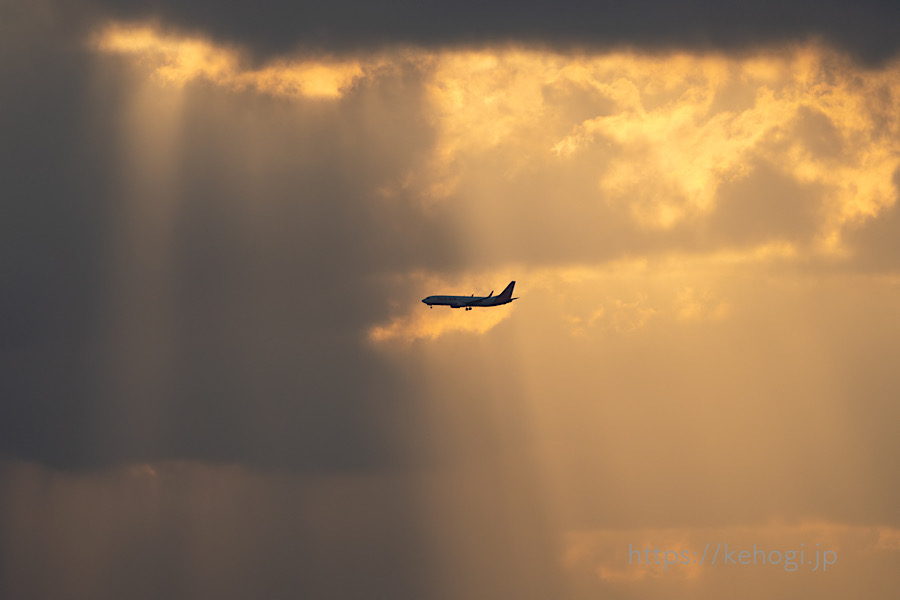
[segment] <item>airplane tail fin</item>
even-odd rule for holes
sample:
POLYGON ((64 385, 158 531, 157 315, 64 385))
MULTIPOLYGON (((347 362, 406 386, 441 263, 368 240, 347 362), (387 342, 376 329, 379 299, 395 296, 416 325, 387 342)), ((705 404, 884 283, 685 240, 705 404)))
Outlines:
POLYGON ((503 301, 510 301, 516 281, 512 281, 497 297, 498 300, 503 301))

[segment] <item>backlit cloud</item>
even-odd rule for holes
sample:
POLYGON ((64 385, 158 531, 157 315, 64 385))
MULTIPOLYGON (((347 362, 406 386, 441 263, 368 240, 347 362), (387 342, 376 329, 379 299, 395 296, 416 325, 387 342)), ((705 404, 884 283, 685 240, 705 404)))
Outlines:
POLYGON ((376 58, 316 59, 282 58, 253 69, 243 66, 239 51, 199 39, 165 34, 149 25, 112 25, 98 33, 94 42, 100 51, 133 54, 162 81, 180 85, 197 78, 234 90, 248 89, 284 97, 339 98, 363 78, 379 78, 379 69, 413 63, 423 74, 429 117, 438 137, 426 164, 400 181, 385 182, 385 189, 403 189, 425 198, 484 203, 468 190, 489 175, 500 182, 526 178, 535 182, 527 197, 498 190, 490 205, 520 214, 523 207, 566 194, 583 219, 596 220, 621 213, 632 227, 665 230, 717 220, 731 194, 754 188, 763 177, 779 177, 794 190, 767 189, 777 202, 759 196, 743 202, 767 214, 795 204, 800 212, 789 230, 758 231, 762 243, 767 235, 794 236, 801 226, 815 252, 840 252, 843 226, 873 217, 896 200, 893 175, 900 165, 900 122, 891 99, 900 95, 900 71, 896 65, 861 71, 848 59, 821 46, 800 46, 749 56, 683 54, 646 56, 636 54, 568 55, 526 50, 398 50, 376 58), (789 196, 815 189, 816 199, 804 205, 789 196), (482 170, 493 163, 503 164, 501 171, 482 170))
MULTIPOLYGON (((643 56, 631 54, 592 56, 503 51, 439 56, 430 88, 441 138, 435 154, 437 189, 446 195, 465 184, 467 171, 477 171, 470 161, 502 154, 504 169, 492 176, 509 180, 529 175, 529 169, 570 174, 578 168, 578 179, 561 184, 585 204, 625 210, 637 226, 663 230, 704 220, 715 213, 725 193, 736 186, 753 185, 761 163, 775 165, 780 175, 800 188, 816 187, 818 193, 813 236, 819 250, 837 250, 844 224, 873 216, 894 202, 897 192, 892 177, 900 164, 900 120, 888 99, 900 94, 900 72, 895 64, 881 70, 859 71, 850 60, 819 46, 805 46, 749 57, 689 55, 643 56)), ((513 208, 522 197, 490 199, 513 208)), ((542 189, 545 198, 560 194, 559 189, 542 189)), ((767 210, 766 199, 758 198, 760 209, 767 210)), ((773 211, 792 201, 785 197, 773 211)))
POLYGON ((198 37, 181 36, 163 33, 159 28, 148 25, 128 25, 112 23, 96 35, 94 42, 96 49, 105 52, 135 55, 139 63, 151 69, 155 77, 166 83, 181 86, 193 80, 203 80, 235 90, 251 89, 276 96, 322 98, 338 98, 364 74, 362 65, 356 61, 322 60, 275 60, 257 69, 247 68, 239 51, 233 48, 224 47, 198 37))

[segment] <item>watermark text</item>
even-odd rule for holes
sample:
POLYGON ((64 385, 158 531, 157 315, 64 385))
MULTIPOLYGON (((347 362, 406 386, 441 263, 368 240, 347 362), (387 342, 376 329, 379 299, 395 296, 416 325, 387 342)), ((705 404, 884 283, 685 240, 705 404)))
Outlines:
POLYGON ((722 542, 707 542, 702 552, 698 551, 663 549, 656 547, 635 548, 631 543, 628 547, 628 565, 655 565, 662 566, 664 572, 671 568, 693 564, 716 566, 774 566, 792 572, 804 568, 812 572, 820 571, 824 572, 838 561, 836 551, 819 548, 819 543, 807 549, 802 543, 797 549, 776 549, 758 548, 755 543, 751 548, 730 546, 722 542))

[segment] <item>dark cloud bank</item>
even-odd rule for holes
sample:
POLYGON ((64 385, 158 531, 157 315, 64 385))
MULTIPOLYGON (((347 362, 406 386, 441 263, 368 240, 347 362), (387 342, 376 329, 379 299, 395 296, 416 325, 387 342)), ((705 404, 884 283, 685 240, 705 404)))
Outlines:
MULTIPOLYGON (((416 267, 447 267, 452 257, 439 249, 454 246, 445 215, 423 216, 401 198, 388 210, 373 196, 383 178, 396 178, 429 146, 430 129, 419 117, 418 101, 399 80, 417 75, 402 70, 336 105, 313 101, 300 107, 277 100, 238 95, 223 98, 201 84, 187 88, 171 164, 166 190, 144 191, 140 182, 156 184, 157 174, 135 174, 123 130, 135 87, 122 63, 90 56, 59 11, 25 7, 7 26, 0 66, 0 155, 2 159, 2 254, 0 405, 0 454, 66 468, 109 465, 138 460, 185 458, 250 462, 309 470, 358 469, 390 464, 397 433, 416 428, 387 419, 383 434, 374 434, 375 422, 415 396, 364 344, 366 327, 387 315, 389 294, 377 274, 416 267), (156 204, 174 207, 163 223, 152 223, 156 204), (162 248, 157 256, 139 249, 162 248)), ((397 419, 415 418, 399 409, 397 419)))
MULTIPOLYGON (((239 94, 223 97, 203 84, 188 86, 180 112, 182 118, 161 183, 133 162, 125 125, 139 84, 122 61, 101 59, 84 48, 85 23, 69 20, 66 6, 3 6, 10 19, 0 19, 0 192, 5 213, 0 223, 0 596, 6 598, 373 598, 428 598, 432 545, 409 482, 389 474, 416 469, 422 420, 415 365, 406 374, 388 366, 365 343, 366 327, 389 316, 390 291, 377 274, 414 268, 453 268, 453 232, 440 208, 428 217, 400 197, 387 209, 373 195, 384 177, 395 177, 429 147, 431 132, 404 80, 417 74, 402 69, 340 102, 294 103, 239 94), (170 209, 169 218, 154 222, 156 203, 170 209), (156 474, 127 465, 154 463, 156 474)), ((166 123, 140 123, 150 133, 166 123)))
POLYGON ((673 48, 738 50, 758 45, 805 40, 811 37, 823 38, 867 61, 878 61, 896 53, 899 46, 894 25, 899 15, 897 4, 889 1, 814 0, 745 2, 740 0, 671 2, 664 0, 624 2, 565 0, 558 2, 463 1, 450 3, 435 1, 359 2, 352 0, 332 2, 270 2, 263 4, 202 1, 188 3, 166 0, 146 3, 101 0, 100 6, 119 18, 163 17, 164 22, 210 33, 219 40, 238 41, 264 53, 285 51, 300 46, 334 49, 355 48, 395 43, 432 45, 506 42, 548 44, 562 47, 583 46, 597 47, 628 46, 655 49, 673 48))

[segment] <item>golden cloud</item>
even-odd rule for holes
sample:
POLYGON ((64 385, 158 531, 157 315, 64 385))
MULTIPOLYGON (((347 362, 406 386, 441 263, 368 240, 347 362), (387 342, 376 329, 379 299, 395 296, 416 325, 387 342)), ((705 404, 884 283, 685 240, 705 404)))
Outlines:
POLYGON ((428 193, 448 196, 459 187, 464 162, 503 146, 509 171, 493 174, 500 178, 515 178, 526 165, 543 170, 561 169, 564 161, 596 156, 593 196, 584 201, 626 206, 636 223, 651 229, 669 229, 688 220, 705 217, 717 208, 721 186, 750 176, 753 159, 766 160, 798 183, 823 187, 825 216, 818 238, 822 250, 837 250, 841 227, 849 221, 870 217, 894 202, 898 193, 891 177, 900 165, 900 118, 887 100, 900 94, 900 70, 896 64, 877 71, 862 71, 848 59, 817 45, 741 58, 687 54, 663 56, 624 54, 577 56, 518 50, 442 53, 434 58, 429 91, 439 136, 428 193), (590 104, 572 105, 578 95, 590 98, 590 104), (593 110, 596 115, 585 119, 576 115, 593 110))
MULTIPOLYGON (((427 116, 437 135, 424 169, 418 166, 400 181, 383 183, 384 189, 399 187, 431 202, 466 193, 489 177, 498 190, 527 172, 560 173, 573 161, 583 163, 582 181, 565 183, 579 197, 585 216, 595 207, 623 208, 637 227, 663 231, 710 216, 720 204, 723 186, 746 180, 761 160, 801 186, 817 186, 816 251, 840 252, 843 225, 872 217, 895 202, 898 193, 892 177, 900 166, 900 119, 892 99, 900 96, 900 65, 864 70, 835 51, 812 45, 760 52, 753 56, 698 54, 643 55, 635 53, 565 54, 519 48, 429 50, 410 48, 387 50, 382 55, 339 59, 283 57, 256 68, 246 67, 239 50, 196 37, 171 35, 154 26, 112 23, 94 36, 94 47, 103 52, 132 55, 162 82, 178 86, 199 79, 233 90, 249 90, 289 98, 341 98, 362 78, 377 78, 380 69, 401 63, 415 65, 423 74, 427 116), (503 168, 480 173, 484 156, 494 156, 503 168)), ((526 203, 547 201, 538 197, 560 192, 548 187, 526 203)), ((512 210, 511 199, 490 200, 512 210)))
POLYGON ((241 54, 237 49, 221 46, 201 38, 166 34, 155 27, 147 25, 131 25, 112 23, 99 32, 93 40, 94 47, 102 52, 136 55, 140 63, 150 67, 155 77, 168 84, 182 86, 193 80, 203 80, 238 91, 249 89, 276 96, 332 99, 341 97, 365 72, 360 61, 320 60, 276 60, 258 69, 248 69, 243 64, 241 54))
POLYGON ((482 334, 490 330, 511 315, 510 308, 485 308, 466 311, 444 307, 438 307, 433 310, 424 310, 424 304, 418 312, 413 312, 407 315, 393 318, 389 323, 375 326, 369 330, 368 337, 372 342, 402 341, 408 343, 420 338, 434 339, 451 332, 460 332, 482 334))

